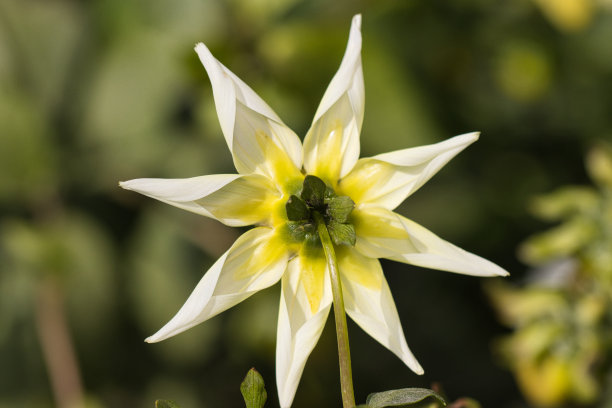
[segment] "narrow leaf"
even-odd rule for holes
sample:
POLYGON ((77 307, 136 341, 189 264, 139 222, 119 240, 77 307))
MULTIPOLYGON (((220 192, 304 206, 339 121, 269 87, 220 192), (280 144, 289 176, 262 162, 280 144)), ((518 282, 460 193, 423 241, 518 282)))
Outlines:
POLYGON ((155 407, 158 408, 181 408, 175 402, 168 400, 156 400, 155 403, 155 407))
POLYGON ((402 407, 408 407, 431 397, 436 399, 446 407, 446 401, 438 394, 434 391, 429 389, 415 388, 406 388, 404 389, 393 390, 370 394, 367 399, 366 404, 369 408, 402 407))
POLYGON ((240 387, 246 406, 246 408, 263 408, 267 398, 267 394, 262 376, 252 367, 247 374, 240 387))

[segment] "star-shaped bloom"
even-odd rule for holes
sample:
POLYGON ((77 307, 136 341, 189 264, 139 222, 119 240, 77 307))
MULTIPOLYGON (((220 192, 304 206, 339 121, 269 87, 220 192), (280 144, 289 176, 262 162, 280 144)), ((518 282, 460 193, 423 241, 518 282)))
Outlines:
POLYGON ((328 268, 321 244, 312 227, 312 211, 321 212, 334 240, 346 312, 366 332, 395 354, 416 373, 421 374, 423 370, 408 347, 393 299, 378 258, 384 258, 429 268, 479 276, 507 275, 506 271, 491 262, 450 244, 418 224, 392 211, 405 199, 417 190, 454 156, 478 138, 478 133, 464 134, 436 144, 406 149, 359 159, 360 144, 359 139, 364 112, 364 87, 361 60, 361 16, 353 17, 347 48, 339 69, 326 90, 302 145, 298 137, 255 92, 216 59, 204 44, 197 44, 195 49, 211 80, 218 117, 238 174, 208 175, 184 179, 138 179, 120 183, 121 186, 183 209, 213 218, 229 226, 256 226, 243 234, 208 270, 177 314, 146 342, 159 342, 207 320, 244 300, 256 292, 281 282, 281 295, 277 331, 276 374, 280 405, 288 408, 291 404, 307 359, 319 338, 333 303, 328 268), (324 181, 324 195, 308 194, 313 187, 304 180, 324 181))

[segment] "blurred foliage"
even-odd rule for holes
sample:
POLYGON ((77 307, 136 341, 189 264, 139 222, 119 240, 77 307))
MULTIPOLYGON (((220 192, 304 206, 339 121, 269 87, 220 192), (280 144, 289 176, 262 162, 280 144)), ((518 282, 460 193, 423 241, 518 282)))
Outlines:
MULTIPOLYGON (((529 265, 540 266, 529 275, 529 282, 521 289, 499 283, 490 287, 490 295, 504 323, 514 328, 514 332, 500 342, 499 347, 525 395, 537 406, 551 407, 564 406, 571 401, 582 404, 597 402, 602 391, 610 386, 608 379, 612 362, 612 145, 603 142, 587 155, 587 169, 596 186, 567 187, 535 199, 532 206, 533 213, 541 219, 560 222, 558 226, 530 238, 521 246, 520 255, 529 265)), ((603 398, 603 404, 609 404, 609 400, 603 398)))
MULTIPOLYGON (((266 378, 273 378, 278 288, 271 288, 225 314, 161 344, 148 345, 141 342, 176 312, 205 270, 233 242, 236 232, 216 223, 119 190, 116 182, 139 177, 182 177, 234 171, 218 124, 210 84, 191 47, 203 40, 216 56, 257 91, 293 129, 304 135, 320 99, 342 56, 352 14, 363 13, 363 58, 367 103, 362 138, 362 156, 438 141, 467 131, 482 130, 482 139, 447 166, 436 178, 401 206, 400 211, 453 242, 515 271, 521 267, 509 249, 542 227, 523 212, 528 196, 556 185, 585 182, 579 153, 594 140, 611 137, 612 14, 609 0, 519 0, 501 3, 479 0, 423 1, 222 0, 0 0, 0 362, 0 407, 55 407, 66 364, 52 363, 59 356, 44 350, 57 339, 77 360, 73 371, 81 383, 68 384, 68 394, 92 407, 148 407, 161 396, 191 407, 241 406, 236 388, 246 368, 256 364, 266 378)), ((507 407, 520 399, 510 378, 495 365, 486 344, 500 329, 484 304, 477 281, 392 263, 384 264, 411 347, 428 371, 424 378, 413 377, 395 357, 351 325, 357 399, 363 401, 369 390, 421 386, 440 380, 451 395, 472 395, 486 406, 507 407)), ((560 192, 559 198, 534 204, 544 216, 565 219, 558 233, 533 241, 522 252, 529 262, 579 254, 580 273, 600 276, 599 268, 609 259, 599 224, 588 213, 601 203, 600 192, 582 188, 560 192)), ((559 362, 589 373, 604 346, 587 334, 603 325, 607 293, 583 300, 541 291, 529 302, 559 305, 554 311, 582 328, 574 360, 554 360, 547 369, 554 378, 559 362)), ((328 327, 306 366, 294 407, 327 406, 338 400, 334 335, 328 327)), ((599 184, 609 181, 609 163, 596 152, 588 161, 599 184)), ((595 393, 601 377, 588 375, 582 379, 595 393)), ((269 387, 269 404, 276 404, 275 387, 269 387)))

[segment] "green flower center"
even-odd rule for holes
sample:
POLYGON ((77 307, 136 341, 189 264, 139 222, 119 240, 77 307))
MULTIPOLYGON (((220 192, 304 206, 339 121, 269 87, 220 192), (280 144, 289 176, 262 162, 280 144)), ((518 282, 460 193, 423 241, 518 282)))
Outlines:
POLYGON ((349 216, 354 207, 354 203, 349 196, 339 196, 319 178, 308 174, 304 180, 300 196, 291 195, 286 204, 289 231, 292 238, 298 241, 314 243, 321 243, 317 231, 317 223, 320 219, 324 222, 335 245, 355 245, 356 236, 354 227, 349 221, 349 216))

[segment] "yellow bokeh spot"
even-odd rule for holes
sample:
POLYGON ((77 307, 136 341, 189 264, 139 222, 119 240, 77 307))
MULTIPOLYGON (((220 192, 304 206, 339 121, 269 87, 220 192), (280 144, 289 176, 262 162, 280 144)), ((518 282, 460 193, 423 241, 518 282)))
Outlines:
POLYGON ((528 101, 535 100, 542 96, 550 87, 552 80, 552 64, 545 50, 534 43, 528 42, 511 42, 502 47, 498 57, 496 71, 495 73, 498 84, 504 93, 515 100, 524 101, 528 101))
POLYGON ((577 31, 585 27, 591 22, 594 11, 594 7, 593 0, 534 0, 548 19, 558 28, 565 31, 577 31))
POLYGON ((559 405, 567 398, 570 393, 571 388, 570 369, 568 363, 553 356, 551 356, 539 361, 532 360, 519 362, 517 366, 517 377, 521 388, 526 397, 534 404, 541 407, 551 407, 559 405))

